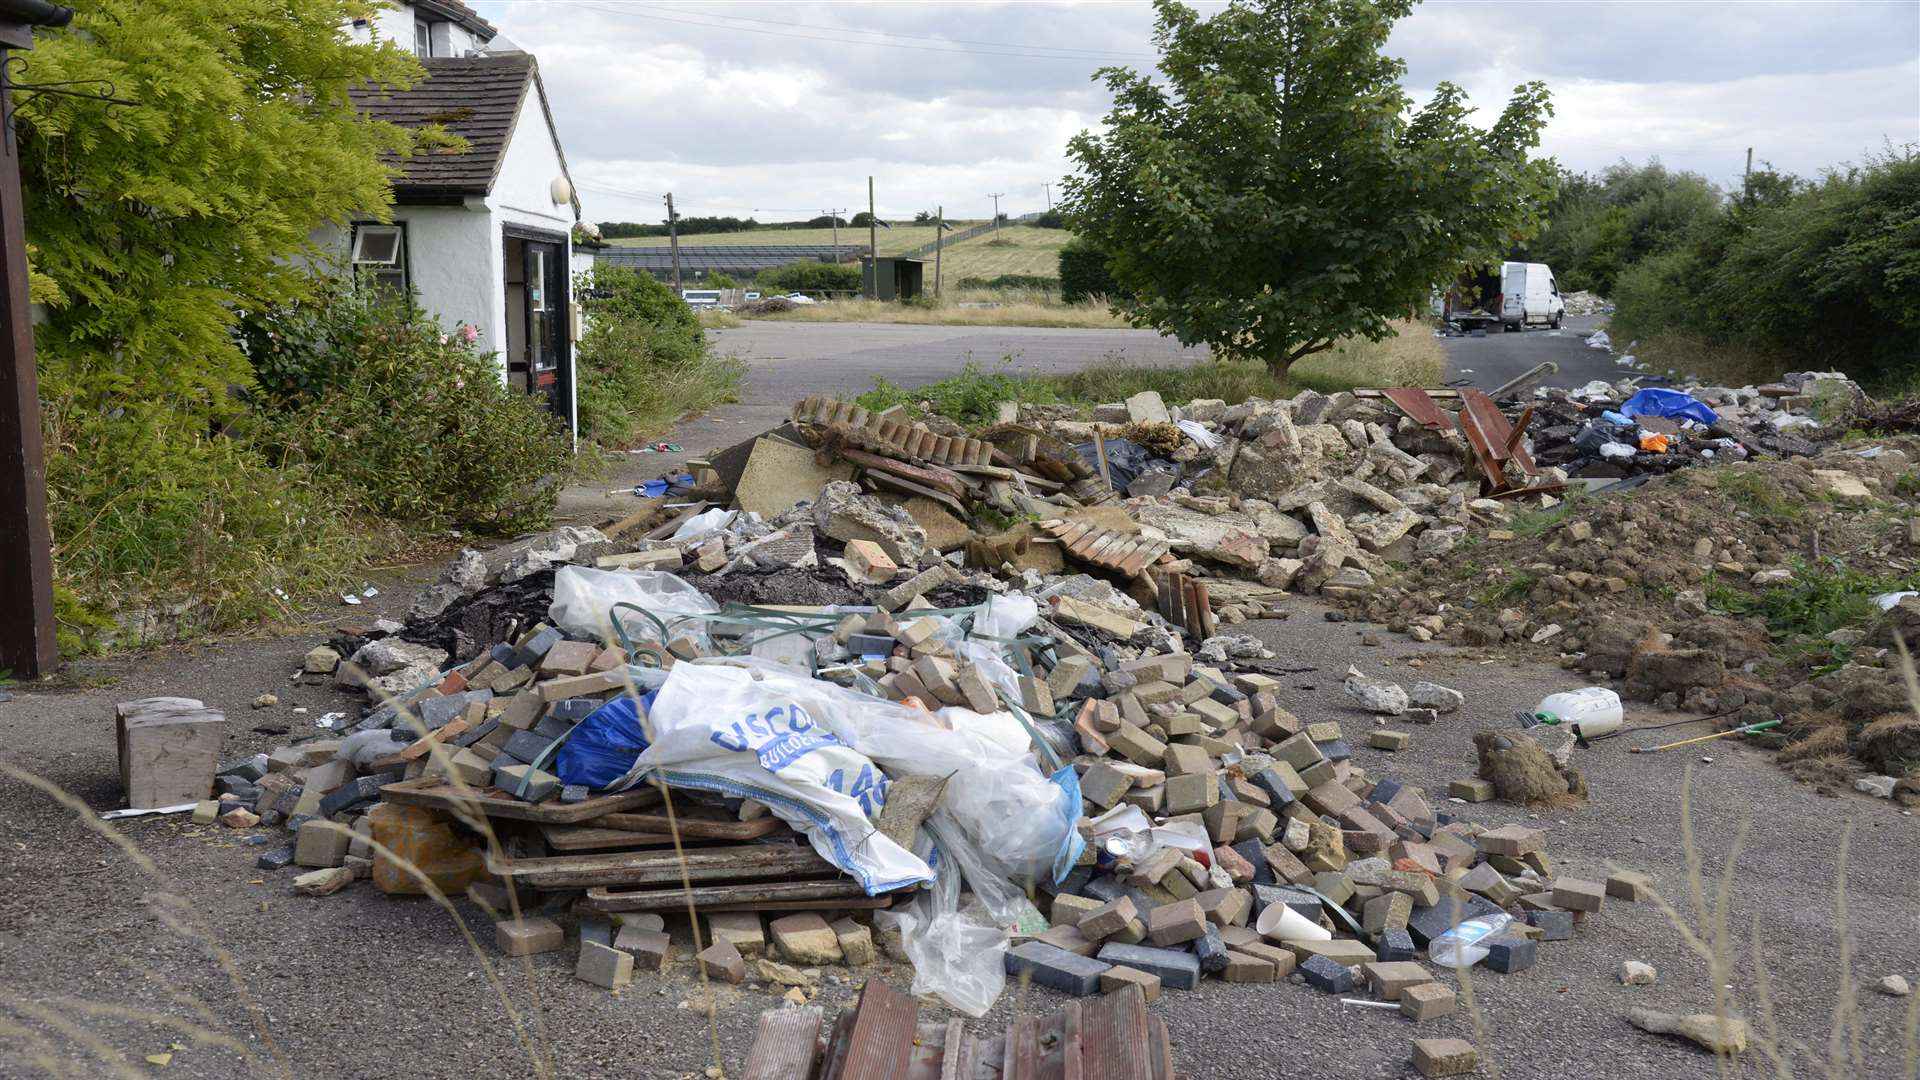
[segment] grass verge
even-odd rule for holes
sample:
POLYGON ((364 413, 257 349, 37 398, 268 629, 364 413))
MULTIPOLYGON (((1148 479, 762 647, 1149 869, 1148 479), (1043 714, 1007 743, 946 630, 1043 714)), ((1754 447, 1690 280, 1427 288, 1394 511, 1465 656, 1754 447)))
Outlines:
POLYGON ((855 400, 864 407, 878 411, 901 405, 917 415, 940 415, 974 427, 992 422, 998 402, 1070 405, 1083 411, 1149 390, 1157 392, 1171 405, 1198 399, 1220 399, 1232 406, 1252 398, 1288 398, 1306 389, 1329 393, 1365 385, 1436 385, 1444 368, 1444 356, 1431 334, 1420 323, 1403 324, 1398 335, 1381 342, 1352 341, 1295 365, 1285 378, 1254 362, 1210 361, 1182 366, 1137 366, 1113 360, 1073 373, 1036 374, 1019 371, 1011 355, 991 370, 970 364, 960 375, 912 389, 883 379, 855 400))

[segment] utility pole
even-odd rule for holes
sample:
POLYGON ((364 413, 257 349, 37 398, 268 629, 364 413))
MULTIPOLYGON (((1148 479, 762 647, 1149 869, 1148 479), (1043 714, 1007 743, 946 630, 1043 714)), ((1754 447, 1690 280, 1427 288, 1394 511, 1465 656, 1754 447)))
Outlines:
POLYGON ((936 209, 935 225, 936 229, 935 259, 936 265, 934 291, 936 299, 941 295, 941 276, 943 237, 945 229, 944 222, 944 210, 943 205, 936 209))
POLYGON ((1047 209, 1051 212, 1052 206, 1050 188, 1050 182, 1043 182, 1043 188, 1045 192, 1047 209))
POLYGON ((74 12, 52 4, 0 4, 0 613, 0 669, 17 678, 37 678, 50 673, 59 663, 53 602, 51 539, 46 500, 44 455, 27 274, 23 203, 8 77, 7 50, 32 48, 32 25, 65 26, 74 12))
POLYGON ((1751 204, 1751 194, 1750 179, 1752 163, 1753 148, 1749 147, 1746 151, 1746 163, 1743 173, 1743 203, 1751 204))
POLYGON ((869 228, 870 238, 868 259, 867 292, 867 299, 878 299, 877 220, 875 206, 873 177, 869 175, 869 228))
POLYGON ((834 264, 839 265, 842 261, 838 241, 838 215, 847 208, 838 208, 836 209, 826 209, 821 212, 830 217, 830 224, 833 231, 834 264))
POLYGON ((682 278, 679 245, 677 239, 677 220, 674 207, 673 194, 670 192, 665 194, 665 201, 668 212, 669 235, 672 258, 673 285, 676 295, 680 295, 682 291, 682 278))
POLYGON ((998 200, 1006 193, 990 193, 989 196, 993 201, 994 205, 993 218, 993 231, 997 233, 1000 223, 1000 214, 998 206, 998 200))

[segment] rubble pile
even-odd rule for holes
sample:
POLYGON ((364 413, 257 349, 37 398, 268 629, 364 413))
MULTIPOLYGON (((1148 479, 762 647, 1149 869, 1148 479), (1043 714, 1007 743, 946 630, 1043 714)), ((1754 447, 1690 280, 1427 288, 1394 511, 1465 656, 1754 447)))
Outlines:
POLYGON ((1566 315, 1583 316, 1597 314, 1611 314, 1614 309, 1612 302, 1590 291, 1580 290, 1562 294, 1566 315))
POLYGON ((1917 583, 1920 439, 1903 436, 1866 443, 1837 443, 1811 457, 1751 461, 1727 468, 1695 469, 1654 479, 1625 493, 1575 500, 1547 512, 1520 511, 1482 531, 1454 563, 1414 563, 1390 584, 1354 601, 1357 612, 1394 630, 1473 648, 1537 647, 1559 656, 1562 664, 1635 700, 1716 717, 1724 728, 1782 720, 1783 762, 1809 780, 1847 787, 1862 768, 1895 779, 1882 786, 1886 796, 1920 803, 1920 785, 1903 777, 1920 743, 1920 726, 1908 701, 1893 637, 1920 647, 1920 602, 1902 593, 1917 583))
MULTIPOLYGON (((1440 942, 1443 960, 1517 972, 1601 905, 1609 885, 1556 876, 1537 830, 1469 824, 1445 809, 1501 793, 1500 770, 1458 780, 1443 798, 1357 768, 1342 724, 1289 712, 1264 646, 1216 625, 1261 613, 1254 588, 1220 577, 1134 521, 1131 511, 1193 541, 1212 518, 1197 495, 1120 503, 1064 440, 1016 424, 977 439, 858 422, 839 404, 803 403, 793 443, 768 435, 742 453, 741 491, 755 491, 755 458, 819 479, 818 488, 767 515, 697 502, 593 529, 559 529, 488 553, 462 552, 404 623, 339 636, 308 654, 300 678, 364 690, 360 716, 326 718, 331 731, 252 759, 203 767, 213 789, 194 817, 249 832, 262 869, 292 869, 292 890, 321 897, 368 878, 382 893, 462 895, 494 923, 495 942, 510 956, 573 948, 578 977, 613 990, 673 966, 807 1000, 830 965, 865 966, 884 956, 912 967, 915 987, 976 1016, 988 1010, 1009 975, 1080 995, 1136 986, 1147 998, 1212 977, 1241 982, 1296 980, 1341 995, 1366 987, 1418 1020, 1447 1013, 1453 999, 1415 957, 1440 942), (820 595, 812 602, 750 605, 707 592, 757 582, 820 595), (1005 504, 1024 518, 1000 534, 948 528, 925 506, 976 521, 1005 504)), ((1402 688, 1352 671, 1346 685, 1376 748, 1399 751, 1464 696, 1434 683, 1402 688)), ((1376 537, 1382 512, 1343 520, 1309 509, 1322 552, 1339 529, 1376 537)), ((1223 535, 1207 545, 1208 563, 1252 568, 1270 559, 1223 535)), ((181 719, 183 738, 208 719, 195 703, 158 702, 128 712, 181 719)), ((1377 449, 1378 469, 1411 466, 1377 449)))

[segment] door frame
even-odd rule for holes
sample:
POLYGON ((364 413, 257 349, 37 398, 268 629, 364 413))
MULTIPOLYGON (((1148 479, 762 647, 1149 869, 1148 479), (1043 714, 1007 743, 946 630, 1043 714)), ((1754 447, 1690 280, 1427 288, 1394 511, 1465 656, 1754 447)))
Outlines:
MULTIPOLYGON (((503 273, 498 287, 504 308, 508 300, 505 283, 504 265, 508 239, 555 245, 558 253, 548 271, 554 303, 550 305, 551 316, 556 320, 554 410, 568 425, 570 431, 577 432, 574 398, 575 375, 571 328, 572 299, 571 294, 570 239, 568 233, 517 224, 502 222, 500 241, 503 273)), ((531 292, 527 291, 523 298, 526 333, 531 335, 533 326, 531 292)), ((529 370, 529 394, 534 389, 535 375, 529 370)))

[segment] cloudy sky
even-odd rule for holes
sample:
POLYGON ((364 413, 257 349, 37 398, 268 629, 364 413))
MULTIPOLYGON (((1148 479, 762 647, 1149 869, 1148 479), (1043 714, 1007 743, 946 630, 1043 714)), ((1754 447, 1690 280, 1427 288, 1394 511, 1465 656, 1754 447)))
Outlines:
MULTIPOLYGON (((776 221, 866 205, 866 176, 874 174, 881 217, 906 216, 941 203, 951 218, 987 217, 995 191, 1013 215, 1045 207, 1049 183, 1066 173, 1065 141, 1103 116, 1109 99, 1090 77, 1103 64, 1151 67, 1151 10, 1147 3, 700 3, 695 0, 473 0, 502 33, 537 56, 589 219, 660 220, 659 192, 674 191, 680 214, 732 214, 776 221)), ((1441 79, 1461 84, 1489 121, 1520 81, 1543 79, 1553 91, 1555 111, 1542 151, 1582 171, 1651 156, 1725 184, 1738 179, 1747 146, 1759 160, 1806 175, 1895 144, 1920 142, 1920 4, 1912 0, 1781 0, 1727 3, 1614 0, 1427 0, 1395 33, 1389 49, 1408 63, 1408 86, 1418 100, 1441 79)))

